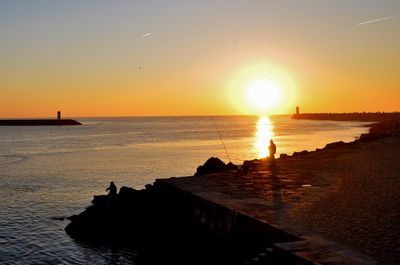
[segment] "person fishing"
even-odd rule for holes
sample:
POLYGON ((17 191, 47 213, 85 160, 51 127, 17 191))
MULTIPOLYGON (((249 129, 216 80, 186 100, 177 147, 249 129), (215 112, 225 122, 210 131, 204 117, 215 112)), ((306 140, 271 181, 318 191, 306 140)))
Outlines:
POLYGON ((271 138, 270 143, 270 144, 268 148, 269 150, 269 157, 272 163, 274 161, 276 152, 276 146, 271 138))
POLYGON ((105 190, 108 191, 109 191, 108 196, 114 197, 117 193, 117 188, 115 184, 113 183, 115 182, 110 182, 110 186, 105 190))

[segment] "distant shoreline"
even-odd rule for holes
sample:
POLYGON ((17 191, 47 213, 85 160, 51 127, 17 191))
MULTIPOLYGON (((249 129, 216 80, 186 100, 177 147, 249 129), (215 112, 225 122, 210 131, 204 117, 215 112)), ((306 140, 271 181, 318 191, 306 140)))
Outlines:
POLYGON ((71 126, 82 125, 81 123, 75 120, 71 119, 10 119, 6 120, 0 120, 0 126, 71 126))

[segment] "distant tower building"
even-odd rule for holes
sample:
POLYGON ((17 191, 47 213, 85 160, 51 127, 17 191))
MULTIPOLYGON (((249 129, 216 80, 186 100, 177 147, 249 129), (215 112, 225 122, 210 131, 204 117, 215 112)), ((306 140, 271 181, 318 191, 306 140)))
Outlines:
POLYGON ((57 111, 57 120, 61 120, 61 111, 57 111))
POLYGON ((296 106, 296 114, 298 115, 300 113, 299 110, 299 106, 296 106))

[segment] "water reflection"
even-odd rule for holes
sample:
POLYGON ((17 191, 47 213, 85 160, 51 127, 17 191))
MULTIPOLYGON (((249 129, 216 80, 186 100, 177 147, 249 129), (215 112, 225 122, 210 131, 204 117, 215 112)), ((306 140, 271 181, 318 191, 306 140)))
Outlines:
POLYGON ((259 117, 256 127, 255 140, 254 145, 253 143, 256 153, 257 153, 259 158, 266 157, 268 153, 268 150, 269 140, 273 138, 274 136, 273 129, 273 125, 271 121, 268 117, 259 117))

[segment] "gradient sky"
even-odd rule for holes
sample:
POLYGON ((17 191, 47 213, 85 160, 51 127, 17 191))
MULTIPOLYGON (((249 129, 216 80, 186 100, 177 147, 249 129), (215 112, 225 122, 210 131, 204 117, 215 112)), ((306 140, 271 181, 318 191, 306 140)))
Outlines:
POLYGON ((304 112, 400 111, 400 17, 360 25, 356 24, 366 21, 400 14, 400 1, 342 0, 333 1, 311 0, 254 1, 248 0, 212 0, 192 1, 188 0, 102 1, 16 1, 0 1, 0 117, 49 117, 60 109, 67 116, 197 115, 222 114, 250 114, 235 104, 235 88, 240 82, 235 81, 249 69, 263 65, 277 69, 290 79, 291 87, 286 104, 272 110, 271 113, 291 113, 298 104, 304 112))

